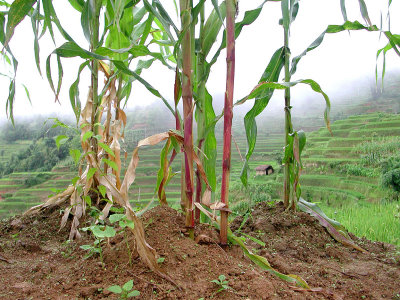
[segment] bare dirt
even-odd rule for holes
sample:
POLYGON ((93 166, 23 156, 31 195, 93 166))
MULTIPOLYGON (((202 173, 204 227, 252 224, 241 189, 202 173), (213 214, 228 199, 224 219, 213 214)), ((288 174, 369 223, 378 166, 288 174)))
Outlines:
POLYGON ((237 246, 230 246, 223 250, 217 243, 219 233, 204 224, 195 233, 201 240, 199 244, 187 237, 183 217, 176 211, 170 208, 157 207, 146 213, 142 219, 146 229, 147 241, 159 253, 161 268, 175 281, 175 285, 161 278, 147 269, 134 251, 128 251, 127 242, 130 249, 134 249, 134 242, 131 237, 121 233, 103 244, 104 266, 98 257, 84 258, 87 253, 78 246, 92 243, 93 239, 84 232, 81 240, 67 244, 68 229, 58 231, 60 212, 55 210, 31 217, 16 217, 0 222, 0 299, 118 299, 117 295, 106 289, 113 285, 121 285, 132 279, 136 290, 140 291, 139 299, 328 299, 400 299, 400 251, 391 245, 353 237, 355 242, 369 252, 363 253, 345 247, 333 240, 318 222, 306 214, 299 212, 292 214, 285 212, 280 204, 272 206, 262 202, 256 206, 250 216, 238 218, 231 224, 232 228, 266 243, 264 247, 248 239, 249 248, 268 259, 272 266, 283 273, 300 275, 315 291, 306 291, 296 288, 252 264, 237 246), (220 275, 226 275, 229 288, 218 292, 219 286, 211 282, 220 275))

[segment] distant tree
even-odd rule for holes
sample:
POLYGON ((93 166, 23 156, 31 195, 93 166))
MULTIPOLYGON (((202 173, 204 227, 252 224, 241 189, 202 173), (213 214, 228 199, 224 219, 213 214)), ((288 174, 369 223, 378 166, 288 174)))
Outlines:
POLYGON ((392 157, 382 162, 381 166, 382 170, 382 179, 381 179, 383 187, 390 188, 395 192, 395 197, 397 200, 400 192, 400 162, 399 157, 392 157))

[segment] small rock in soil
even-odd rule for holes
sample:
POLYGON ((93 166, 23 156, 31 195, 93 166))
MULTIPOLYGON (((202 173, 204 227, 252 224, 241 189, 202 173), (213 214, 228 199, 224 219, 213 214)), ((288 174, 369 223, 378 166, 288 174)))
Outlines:
POLYGON ((25 227, 22 222, 21 219, 15 219, 13 220, 12 220, 10 224, 12 229, 20 230, 24 228, 25 227))

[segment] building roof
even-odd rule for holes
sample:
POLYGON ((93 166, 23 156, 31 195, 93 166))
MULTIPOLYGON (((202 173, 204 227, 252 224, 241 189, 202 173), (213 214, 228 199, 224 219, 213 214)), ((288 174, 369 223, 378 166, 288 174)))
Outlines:
POLYGON ((264 171, 270 168, 274 169, 273 168, 271 165, 259 165, 261 166, 257 166, 255 170, 258 171, 264 171))

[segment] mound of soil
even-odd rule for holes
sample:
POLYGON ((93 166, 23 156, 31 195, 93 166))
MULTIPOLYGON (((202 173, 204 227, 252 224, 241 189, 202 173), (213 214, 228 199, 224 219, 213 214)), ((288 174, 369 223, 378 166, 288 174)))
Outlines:
POLYGON ((260 269, 243 256, 242 250, 235 245, 222 249, 218 244, 218 233, 206 225, 197 227, 195 242, 187 237, 183 216, 171 208, 157 207, 146 213, 142 219, 146 229, 147 242, 157 251, 161 268, 172 278, 175 284, 167 281, 150 271, 140 260, 134 250, 134 242, 130 233, 121 233, 103 244, 103 263, 95 256, 85 259, 86 252, 78 246, 93 243, 93 239, 83 231, 81 240, 67 244, 68 229, 58 230, 60 215, 59 210, 28 217, 16 217, 0 222, 0 299, 118 299, 118 295, 112 293, 106 289, 113 285, 121 285, 130 280, 134 281, 134 289, 140 291, 139 299, 340 299, 400 299, 400 259, 393 246, 354 237, 354 241, 369 252, 363 253, 345 247, 333 240, 325 230, 311 217, 303 213, 287 214, 279 203, 273 207, 263 203, 255 207, 250 216, 237 218, 232 225, 232 229, 265 242, 265 247, 259 241, 248 239, 247 245, 253 251, 268 258, 272 266, 283 273, 300 275, 315 291, 306 291, 299 289, 260 269), (229 288, 220 290, 220 286, 212 282, 220 276, 225 274, 229 288))

